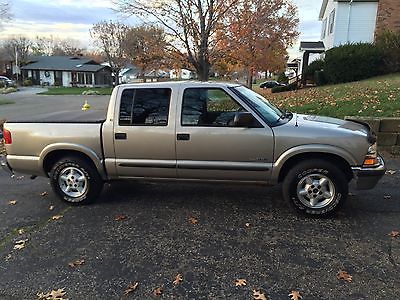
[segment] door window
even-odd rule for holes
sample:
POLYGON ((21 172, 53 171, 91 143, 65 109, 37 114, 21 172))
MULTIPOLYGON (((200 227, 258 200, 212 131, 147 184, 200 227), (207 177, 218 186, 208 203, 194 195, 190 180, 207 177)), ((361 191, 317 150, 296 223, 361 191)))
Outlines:
POLYGON ((181 122, 182 126, 230 127, 234 127, 234 119, 237 111, 244 111, 246 110, 222 89, 193 88, 189 88, 184 91, 182 109, 182 117, 181 122))
POLYGON ((123 91, 121 101, 119 119, 119 125, 124 126, 168 126, 168 119, 171 94, 171 89, 159 88, 153 88, 151 89, 127 89, 123 91))

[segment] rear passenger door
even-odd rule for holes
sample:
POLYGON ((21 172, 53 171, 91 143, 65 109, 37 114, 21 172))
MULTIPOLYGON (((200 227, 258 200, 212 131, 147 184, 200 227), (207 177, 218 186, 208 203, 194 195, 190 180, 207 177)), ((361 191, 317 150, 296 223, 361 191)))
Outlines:
POLYGON ((116 166, 118 177, 123 178, 139 178, 143 177, 176 178, 175 127, 175 120, 169 116, 175 108, 171 104, 172 90, 169 88, 153 88, 127 88, 123 90, 121 96, 120 107, 116 108, 118 111, 119 120, 115 120, 114 131, 114 142, 116 161, 116 166))
POLYGON ((272 130, 255 117, 252 127, 235 127, 234 119, 237 112, 250 112, 242 103, 226 90, 219 88, 186 88, 181 94, 181 102, 179 110, 180 119, 177 123, 177 140, 176 144, 178 177, 186 179, 229 180, 265 182, 269 179, 272 167, 272 163, 274 142, 272 130))

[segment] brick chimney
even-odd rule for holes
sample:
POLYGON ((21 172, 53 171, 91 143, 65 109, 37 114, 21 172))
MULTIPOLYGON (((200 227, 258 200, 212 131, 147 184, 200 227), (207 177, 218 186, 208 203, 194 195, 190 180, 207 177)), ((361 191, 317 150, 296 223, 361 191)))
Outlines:
POLYGON ((400 32, 400 0, 379 0, 378 8, 377 21, 375 35, 379 35, 379 33, 385 30, 389 30, 397 32, 400 32))

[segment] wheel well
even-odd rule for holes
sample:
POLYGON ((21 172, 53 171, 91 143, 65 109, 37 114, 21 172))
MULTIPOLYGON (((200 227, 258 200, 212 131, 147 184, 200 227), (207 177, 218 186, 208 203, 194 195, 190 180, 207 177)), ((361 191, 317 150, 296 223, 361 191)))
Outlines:
POLYGON ((57 150, 52 152, 48 153, 44 159, 43 166, 43 168, 46 174, 48 174, 55 163, 59 160, 64 157, 77 157, 82 159, 89 163, 96 171, 97 169, 94 163, 90 157, 83 153, 78 151, 72 150, 57 150))
POLYGON ((320 159, 325 160, 331 162, 341 170, 345 174, 348 181, 349 181, 353 178, 353 174, 351 168, 351 167, 347 161, 338 155, 326 153, 302 153, 304 154, 299 154, 292 157, 287 160, 284 164, 279 173, 278 182, 282 182, 289 171, 293 167, 300 162, 306 160, 316 159, 320 159))

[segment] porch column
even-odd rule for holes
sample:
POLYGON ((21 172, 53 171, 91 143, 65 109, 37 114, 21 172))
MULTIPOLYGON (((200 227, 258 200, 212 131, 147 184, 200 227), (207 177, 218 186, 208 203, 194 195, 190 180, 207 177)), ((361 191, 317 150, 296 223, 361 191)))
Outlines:
POLYGON ((302 80, 301 80, 303 85, 307 84, 306 83, 306 79, 304 75, 305 69, 308 67, 309 63, 309 59, 310 53, 309 51, 305 51, 303 55, 302 66, 302 80))

